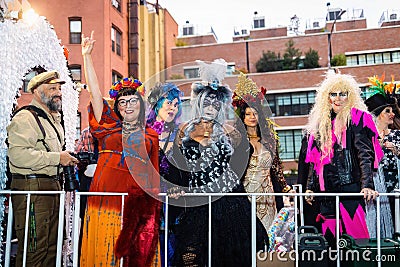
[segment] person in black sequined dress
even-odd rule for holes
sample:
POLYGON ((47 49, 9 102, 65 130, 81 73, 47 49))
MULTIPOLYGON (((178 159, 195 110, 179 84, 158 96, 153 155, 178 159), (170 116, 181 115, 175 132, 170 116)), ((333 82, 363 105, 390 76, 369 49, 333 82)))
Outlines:
MULTIPOLYGON (((245 192, 243 186, 240 182, 240 176, 232 168, 231 163, 234 157, 247 157, 242 151, 235 151, 235 147, 241 139, 239 131, 226 123, 225 114, 226 107, 230 104, 232 93, 229 87, 221 85, 217 79, 213 79, 203 82, 197 82, 192 85, 192 105, 194 118, 181 126, 173 148, 173 166, 170 170, 170 176, 175 178, 174 183, 180 186, 179 188, 170 188, 169 195, 177 198, 186 209, 179 217, 179 222, 175 229, 176 245, 173 266, 207 266, 209 260, 208 256, 209 228, 209 213, 208 196, 186 196, 182 193, 218 193, 245 192)), ((246 196, 211 196, 211 262, 212 266, 251 266, 251 205, 246 196)), ((267 235, 262 223, 256 218, 256 245, 258 250, 263 249, 267 235)), ((247 163, 247 159, 243 159, 243 164, 247 163)))

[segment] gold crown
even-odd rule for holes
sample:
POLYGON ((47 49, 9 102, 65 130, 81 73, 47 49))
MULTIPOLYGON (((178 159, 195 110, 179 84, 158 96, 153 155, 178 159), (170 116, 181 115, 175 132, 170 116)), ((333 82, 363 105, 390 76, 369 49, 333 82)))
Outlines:
POLYGON ((246 75, 241 72, 240 72, 236 86, 235 90, 234 91, 238 97, 242 98, 245 96, 250 95, 254 97, 257 97, 260 91, 260 90, 255 82, 251 79, 246 77, 246 75))

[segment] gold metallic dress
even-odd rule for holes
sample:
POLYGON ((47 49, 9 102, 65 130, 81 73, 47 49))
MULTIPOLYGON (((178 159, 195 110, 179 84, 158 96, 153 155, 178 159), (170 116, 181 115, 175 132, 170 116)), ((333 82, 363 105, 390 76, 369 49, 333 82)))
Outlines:
MULTIPOLYGON (((244 185, 246 192, 251 193, 272 193, 274 192, 270 174, 270 170, 272 165, 272 157, 270 152, 266 150, 262 150, 260 154, 257 155, 253 154, 250 159, 249 165, 244 179, 244 185)), ((275 196, 256 196, 256 205, 257 215, 263 224, 266 230, 268 230, 272 223, 275 217, 277 212, 276 207, 275 196)))

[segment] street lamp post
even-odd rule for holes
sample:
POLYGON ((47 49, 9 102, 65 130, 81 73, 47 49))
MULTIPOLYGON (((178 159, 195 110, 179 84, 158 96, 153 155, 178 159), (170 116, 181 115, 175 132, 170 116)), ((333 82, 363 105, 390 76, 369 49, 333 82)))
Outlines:
POLYGON ((337 16, 336 16, 331 28, 330 32, 328 34, 328 69, 332 69, 331 68, 332 52, 331 41, 332 36, 334 27, 336 23, 337 19, 340 19, 342 15, 347 11, 345 10, 341 10, 337 16))

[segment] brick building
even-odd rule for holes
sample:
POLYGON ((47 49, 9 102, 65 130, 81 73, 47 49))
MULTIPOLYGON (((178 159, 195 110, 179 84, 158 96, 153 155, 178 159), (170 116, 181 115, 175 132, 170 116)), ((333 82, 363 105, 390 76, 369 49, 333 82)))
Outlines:
MULTIPOLYGON (((347 61, 346 66, 340 66, 341 72, 354 75, 362 88, 368 87, 368 77, 376 74, 380 75, 385 72, 388 78, 392 73, 399 81, 400 69, 400 39, 395 37, 400 35, 400 12, 383 13, 378 28, 367 28, 367 20, 361 15, 354 17, 338 16, 340 9, 331 9, 326 20, 313 22, 302 34, 294 34, 285 27, 266 28, 261 16, 254 16, 253 29, 244 29, 235 33, 231 43, 218 43, 212 28, 204 33, 200 33, 189 23, 180 26, 183 28, 178 37, 178 25, 167 10, 145 1, 119 0, 102 1, 100 5, 81 0, 59 1, 51 1, 29 0, 32 7, 39 14, 46 17, 54 27, 61 42, 69 51, 68 63, 74 80, 84 82, 81 70, 83 64, 80 51, 80 33, 89 34, 92 29, 95 31, 96 47, 94 54, 94 65, 103 91, 103 95, 107 96, 110 85, 118 78, 129 75, 133 75, 144 81, 161 71, 166 75, 164 79, 170 79, 184 89, 186 98, 190 95, 190 84, 197 79, 197 67, 194 60, 212 61, 217 58, 224 58, 228 63, 228 75, 225 81, 233 88, 238 78, 233 70, 246 70, 248 74, 258 85, 268 88, 268 99, 281 141, 281 156, 284 161, 286 172, 297 168, 296 159, 298 155, 302 130, 307 121, 307 115, 314 102, 315 90, 328 68, 329 59, 328 38, 331 38, 331 55, 345 54, 347 61), (264 52, 271 51, 283 55, 289 40, 294 41, 294 46, 304 54, 311 48, 318 52, 320 68, 257 73, 255 65, 264 52)), ((79 112, 80 120, 77 131, 87 126, 87 115, 86 108, 89 101, 89 93, 83 89, 80 94, 79 112)), ((31 94, 23 92, 18 104, 23 105, 31 101, 31 94)), ((185 108, 189 109, 189 103, 185 102, 185 108)))
MULTIPOLYGON (((118 79, 128 76, 133 76, 143 81, 172 64, 171 48, 175 46, 175 40, 178 33, 178 25, 168 11, 146 1, 132 0, 117 0, 97 1, 71 0, 67 1, 59 0, 46 1, 38 0, 28 0, 31 6, 37 14, 45 17, 54 28, 62 46, 68 49, 68 67, 75 82, 85 83, 83 72, 83 62, 81 54, 81 34, 89 35, 93 29, 96 42, 93 58, 95 68, 104 97, 108 95, 108 91, 112 83, 118 79)), ((83 89, 80 93, 79 108, 78 112, 79 120, 77 127, 77 134, 88 125, 87 108, 89 101, 89 93, 83 89)), ((23 88, 21 97, 18 101, 20 106, 28 104, 33 96, 23 88)), ((35 73, 26 74, 26 86, 29 80, 35 73)), ((32 71, 37 73, 37 69, 32 71)))
MULTIPOLYGON (((172 65, 184 65, 181 72, 186 79, 174 81, 182 84, 186 96, 190 95, 189 81, 196 80, 197 68, 194 60, 212 61, 218 58, 224 58, 228 64, 227 76, 225 81, 233 89, 237 81, 237 76, 233 70, 248 70, 248 76, 260 86, 268 88, 268 100, 275 122, 279 125, 276 129, 280 138, 281 146, 281 154, 286 172, 297 170, 297 160, 301 142, 302 130, 307 122, 308 114, 314 102, 315 90, 328 70, 329 58, 329 36, 331 40, 331 46, 332 56, 344 53, 347 62, 346 66, 339 66, 340 72, 354 75, 363 91, 368 85, 368 77, 385 73, 388 81, 393 74, 398 82, 400 78, 400 39, 395 37, 400 34, 400 26, 399 13, 389 14, 383 14, 378 28, 367 28, 367 24, 362 11, 358 17, 337 17, 341 9, 331 9, 323 26, 319 23, 315 23, 306 29, 304 33, 290 36, 288 29, 284 27, 271 28, 261 27, 255 18, 253 25, 259 26, 247 31, 237 32, 231 43, 205 43, 172 48, 172 65), (291 70, 287 71, 263 72, 257 73, 256 62, 262 57, 263 52, 272 51, 283 56, 289 39, 294 42, 294 47, 299 49, 303 56, 310 48, 318 52, 320 68, 291 70)), ((188 43, 197 43, 201 37, 194 35, 192 36, 179 36, 178 41, 182 38, 188 43), (197 38, 196 42, 189 42, 187 38, 197 38)))

